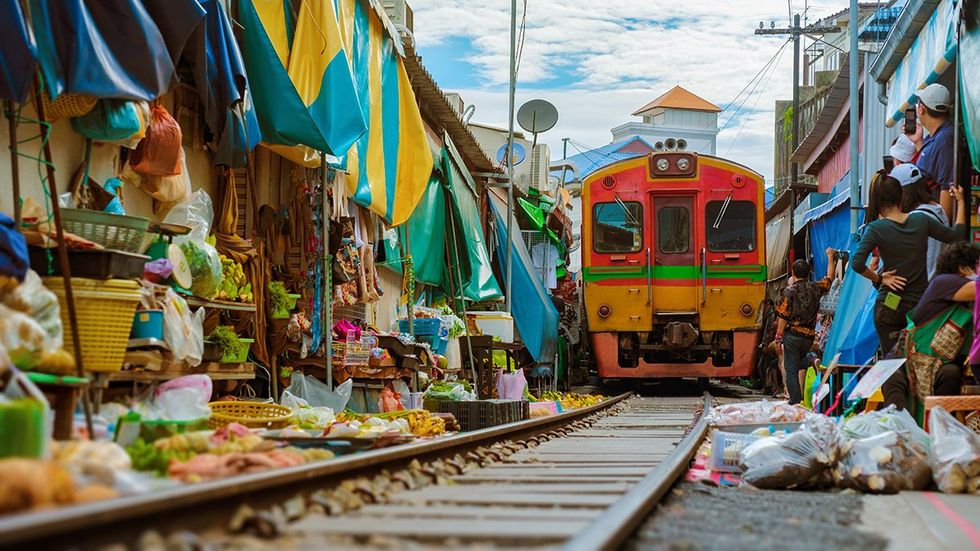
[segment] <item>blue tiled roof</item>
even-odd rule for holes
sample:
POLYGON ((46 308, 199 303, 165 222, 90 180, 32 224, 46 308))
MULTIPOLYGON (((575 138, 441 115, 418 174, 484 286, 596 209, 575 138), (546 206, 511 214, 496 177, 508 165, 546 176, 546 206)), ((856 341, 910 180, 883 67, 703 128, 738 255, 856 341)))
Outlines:
MULTIPOLYGON (((621 152, 617 150, 636 141, 641 141, 653 150, 655 146, 641 136, 633 136, 598 148, 585 151, 569 157, 562 161, 574 165, 578 171, 578 177, 583 180, 591 174, 609 165, 619 161, 645 155, 645 153, 627 152, 621 152)), ((573 181, 576 177, 569 169, 565 174, 565 183, 573 181)), ((552 171, 551 175, 560 179, 562 175, 562 170, 552 171)))

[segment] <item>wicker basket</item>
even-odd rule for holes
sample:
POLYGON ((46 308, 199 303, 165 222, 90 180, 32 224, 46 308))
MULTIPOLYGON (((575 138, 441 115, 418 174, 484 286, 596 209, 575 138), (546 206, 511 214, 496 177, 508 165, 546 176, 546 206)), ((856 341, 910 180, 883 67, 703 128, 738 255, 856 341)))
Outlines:
POLYGON ((97 97, 71 93, 63 93, 52 101, 45 92, 41 94, 45 117, 48 121, 52 122, 62 118, 72 118, 81 116, 90 112, 96 105, 98 100, 97 97))
POLYGON ((108 249, 112 249, 139 254, 149 225, 149 219, 131 216, 119 215, 81 209, 62 209, 61 214, 65 230, 78 236, 99 244, 108 249))
MULTIPOLYGON (((84 370, 92 372, 110 372, 122 369, 134 316, 140 298, 138 282, 124 280, 99 280, 79 278, 72 278, 72 284, 84 370)), ((74 348, 63 279, 59 277, 47 277, 42 279, 45 286, 58 296, 61 318, 64 329, 64 341, 63 346, 66 351, 73 352, 74 348)))
POLYGON ((956 396, 930 396, 925 399, 926 420, 923 424, 928 432, 928 414, 934 407, 942 407, 955 417, 960 422, 965 424, 975 431, 980 433, 980 421, 974 413, 980 410, 980 396, 974 395, 960 395, 956 396))
POLYGON ((292 414, 291 410, 287 407, 275 404, 246 401, 220 401, 210 403, 211 416, 208 422, 210 428, 217 429, 232 423, 238 423, 250 428, 265 428, 274 429, 283 428, 288 425, 292 414))

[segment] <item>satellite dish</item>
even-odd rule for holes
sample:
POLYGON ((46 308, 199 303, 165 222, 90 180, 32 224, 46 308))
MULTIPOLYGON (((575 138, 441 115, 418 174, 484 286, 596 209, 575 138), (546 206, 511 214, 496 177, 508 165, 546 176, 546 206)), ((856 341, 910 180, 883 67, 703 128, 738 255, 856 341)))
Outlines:
MULTIPOLYGON (((524 161, 526 157, 526 150, 524 146, 516 142, 513 144, 514 150, 512 158, 512 162, 513 166, 518 165, 524 161)), ((503 144, 498 150, 496 156, 497 161, 501 166, 506 166, 506 156, 507 144, 503 144)))
POLYGON ((539 99, 535 99, 527 102, 520 107, 517 114, 517 122, 524 130, 535 134, 548 131, 554 127, 558 120, 558 112, 554 105, 545 100, 539 99))

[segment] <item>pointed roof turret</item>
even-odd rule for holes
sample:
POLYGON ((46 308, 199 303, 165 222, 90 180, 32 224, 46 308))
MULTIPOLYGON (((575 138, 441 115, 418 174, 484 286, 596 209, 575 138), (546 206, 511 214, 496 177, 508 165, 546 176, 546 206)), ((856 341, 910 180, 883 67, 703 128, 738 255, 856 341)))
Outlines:
POLYGON ((718 112, 722 111, 719 107, 678 85, 631 114, 637 116, 657 108, 681 109, 699 111, 718 112))

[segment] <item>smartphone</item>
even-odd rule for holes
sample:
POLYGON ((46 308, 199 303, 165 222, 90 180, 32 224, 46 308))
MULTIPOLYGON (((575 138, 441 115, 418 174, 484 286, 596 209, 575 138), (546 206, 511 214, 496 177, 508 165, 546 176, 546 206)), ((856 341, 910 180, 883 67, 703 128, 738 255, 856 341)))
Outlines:
POLYGON ((894 167, 894 161, 893 157, 889 155, 885 155, 882 159, 883 159, 883 167, 886 171, 890 172, 894 167))
POLYGON ((905 134, 910 135, 916 133, 916 111, 914 107, 910 107, 905 110, 904 125, 903 130, 905 134))

